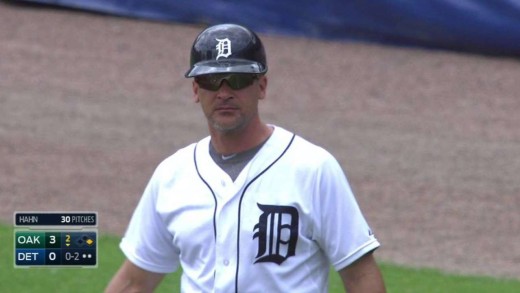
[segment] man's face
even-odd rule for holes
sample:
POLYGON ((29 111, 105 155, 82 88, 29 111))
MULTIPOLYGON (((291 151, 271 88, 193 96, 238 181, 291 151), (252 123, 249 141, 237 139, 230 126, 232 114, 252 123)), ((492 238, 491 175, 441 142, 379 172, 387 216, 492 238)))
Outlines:
POLYGON ((259 121, 258 106, 259 101, 265 98, 267 79, 265 76, 259 76, 253 80, 251 84, 241 89, 234 89, 229 85, 237 80, 230 80, 223 79, 218 89, 208 89, 203 83, 209 79, 204 80, 204 78, 210 78, 209 80, 213 81, 217 80, 216 85, 221 77, 217 76, 213 79, 208 75, 193 81, 194 100, 201 104, 202 109, 208 121, 209 127, 217 131, 224 133, 228 133, 245 128, 253 120, 259 121))

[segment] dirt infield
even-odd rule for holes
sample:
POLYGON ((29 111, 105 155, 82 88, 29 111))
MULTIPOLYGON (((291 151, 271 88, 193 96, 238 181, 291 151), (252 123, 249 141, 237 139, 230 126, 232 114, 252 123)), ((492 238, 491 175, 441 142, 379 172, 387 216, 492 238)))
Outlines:
MULTIPOLYGON (((344 167, 362 208, 383 246, 376 254, 379 259, 400 264, 438 268, 452 272, 520 278, 520 60, 417 49, 379 46, 372 44, 326 42, 276 36, 262 36, 267 49, 270 68, 269 98, 262 104, 263 120, 292 130, 331 151, 344 167)), ((191 83, 184 78, 190 45, 200 28, 177 24, 157 23, 62 10, 10 5, 0 1, 0 221, 11 224, 14 211, 34 210, 99 211, 101 232, 122 234, 134 207, 152 171, 161 160, 179 148, 206 135, 205 121, 197 105, 191 102, 191 83)))

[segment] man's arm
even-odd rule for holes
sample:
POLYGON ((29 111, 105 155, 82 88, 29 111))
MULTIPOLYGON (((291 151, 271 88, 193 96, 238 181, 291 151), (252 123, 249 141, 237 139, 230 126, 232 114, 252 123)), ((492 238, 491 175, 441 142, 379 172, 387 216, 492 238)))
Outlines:
POLYGON ((131 262, 126 260, 110 282, 105 290, 105 293, 134 292, 152 292, 162 280, 165 274, 155 273, 144 270, 138 267, 131 262))
POLYGON ((372 253, 368 253, 355 261, 355 262, 339 271, 340 276, 343 282, 344 286, 348 293, 385 293, 386 291, 382 275, 372 253))

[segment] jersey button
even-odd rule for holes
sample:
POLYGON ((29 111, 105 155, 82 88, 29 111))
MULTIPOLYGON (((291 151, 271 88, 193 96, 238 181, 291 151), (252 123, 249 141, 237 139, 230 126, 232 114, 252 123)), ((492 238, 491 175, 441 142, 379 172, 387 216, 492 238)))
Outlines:
POLYGON ((224 266, 228 266, 229 264, 229 259, 228 261, 227 259, 223 261, 224 266))
POLYGON ((224 188, 226 185, 226 181, 225 180, 221 180, 221 184, 224 188))

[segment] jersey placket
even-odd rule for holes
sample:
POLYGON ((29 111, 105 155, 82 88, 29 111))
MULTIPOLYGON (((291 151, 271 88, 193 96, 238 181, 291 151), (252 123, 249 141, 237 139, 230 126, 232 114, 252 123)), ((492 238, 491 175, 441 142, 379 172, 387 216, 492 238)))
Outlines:
POLYGON ((234 182, 227 176, 220 176, 221 180, 218 188, 215 188, 215 195, 217 199, 216 226, 215 258, 216 262, 215 270, 215 292, 234 292, 234 287, 236 275, 237 259, 235 248, 237 244, 237 231, 238 213, 240 196, 243 190, 250 164, 248 164, 234 182))

